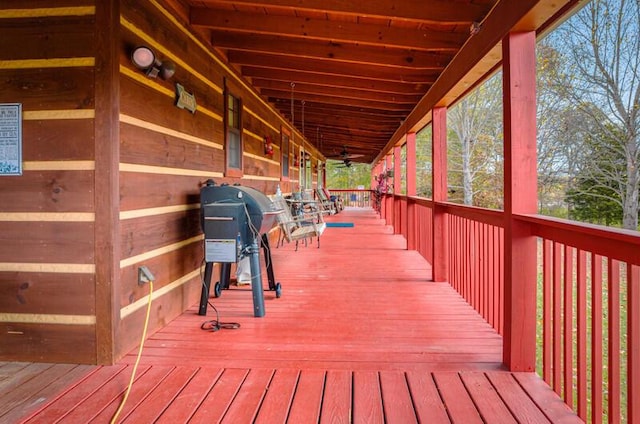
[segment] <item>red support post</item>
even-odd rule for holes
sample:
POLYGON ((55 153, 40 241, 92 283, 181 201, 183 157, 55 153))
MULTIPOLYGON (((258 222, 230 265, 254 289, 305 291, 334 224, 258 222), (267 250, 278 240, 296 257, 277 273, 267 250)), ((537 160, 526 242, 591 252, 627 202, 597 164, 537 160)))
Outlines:
MULTIPOLYGON (((401 146, 396 146, 393 150, 394 188, 393 192, 395 195, 402 195, 402 167, 401 146)), ((401 221, 406 218, 402 216, 401 210, 399 210, 399 200, 394 196, 394 220, 392 221, 394 225, 394 234, 401 234, 402 225, 401 221)))
POLYGON ((504 319, 503 361, 510 371, 535 372, 536 338, 536 303, 537 249, 536 238, 532 236, 529 225, 514 218, 515 214, 533 214, 537 212, 536 108, 536 42, 535 31, 519 33, 510 33, 502 41, 503 63, 504 143, 504 209, 505 213, 504 258, 504 319))
POLYGON ((416 179, 416 133, 409 133, 406 137, 406 184, 407 196, 416 196, 417 192, 416 179))
POLYGON ((432 170, 433 176, 432 180, 433 206, 433 219, 432 224, 433 228, 432 243, 433 261, 432 265, 433 281, 448 281, 448 248, 449 242, 448 238, 447 217, 445 213, 438 203, 447 201, 447 130, 446 125, 447 113, 447 109, 443 107, 439 107, 432 110, 432 170))
POLYGON ((394 194, 402 194, 402 163, 401 150, 401 146, 396 146, 393 151, 394 185, 394 194))
MULTIPOLYGON (((391 207, 385 208, 385 217, 387 225, 391 224, 392 225, 394 221, 394 211, 393 202, 391 202, 391 207)), ((386 171, 393 169, 393 157, 392 152, 386 156, 385 160, 386 166, 386 171)), ((395 192, 395 169, 392 179, 390 179, 392 182, 393 188, 390 192, 387 185, 387 193, 391 195, 395 192)), ((387 204, 386 199, 385 200, 385 204, 387 204)))
POLYGON ((416 250, 416 238, 417 234, 416 225, 416 212, 415 203, 408 197, 416 196, 417 192, 416 185, 416 133, 408 133, 406 137, 406 187, 408 199, 407 200, 407 249, 412 250, 416 250))

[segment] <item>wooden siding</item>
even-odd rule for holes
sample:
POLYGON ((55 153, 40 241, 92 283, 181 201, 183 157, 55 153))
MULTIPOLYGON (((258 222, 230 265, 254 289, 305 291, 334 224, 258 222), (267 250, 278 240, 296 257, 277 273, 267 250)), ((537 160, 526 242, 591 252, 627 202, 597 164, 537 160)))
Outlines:
POLYGON ((53 1, 6 3, 0 8, 0 38, 4 41, 0 54, 0 103, 21 103, 23 108, 23 150, 24 172, 22 176, 0 177, 0 292, 0 357, 33 361, 70 361, 93 364, 96 360, 95 324, 94 189, 94 119, 95 9, 92 2, 79 0, 60 3, 53 1))

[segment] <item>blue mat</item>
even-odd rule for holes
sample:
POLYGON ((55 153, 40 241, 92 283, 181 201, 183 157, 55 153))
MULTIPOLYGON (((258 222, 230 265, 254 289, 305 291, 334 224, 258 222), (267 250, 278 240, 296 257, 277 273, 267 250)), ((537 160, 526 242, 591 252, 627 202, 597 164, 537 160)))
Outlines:
POLYGON ((354 227, 354 223, 350 222, 327 222, 326 225, 328 227, 354 227))

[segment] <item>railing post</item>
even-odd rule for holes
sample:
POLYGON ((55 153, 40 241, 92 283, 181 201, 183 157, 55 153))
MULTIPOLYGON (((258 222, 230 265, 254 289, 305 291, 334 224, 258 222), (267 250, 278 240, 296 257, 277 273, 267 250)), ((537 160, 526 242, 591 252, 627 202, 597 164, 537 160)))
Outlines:
POLYGON ((536 75, 535 32, 511 33, 504 38, 502 43, 503 59, 504 146, 504 209, 505 213, 504 254, 504 320, 503 361, 510 371, 535 371, 536 340, 537 252, 536 238, 531 234, 529 225, 514 218, 515 214, 533 214, 537 212, 536 110, 536 75))
POLYGON ((448 272, 448 245, 449 247, 447 220, 446 214, 437 202, 443 202, 447 200, 447 132, 446 124, 447 114, 447 109, 443 107, 433 109, 432 130, 432 170, 433 176, 432 180, 433 206, 433 223, 432 221, 433 234, 431 242, 433 255, 432 272, 434 281, 448 281, 449 277, 448 272))
POLYGON ((415 207, 415 203, 409 198, 412 196, 416 196, 417 192, 416 185, 416 133, 408 133, 406 137, 406 173, 407 207, 407 249, 412 250, 416 250, 415 207))

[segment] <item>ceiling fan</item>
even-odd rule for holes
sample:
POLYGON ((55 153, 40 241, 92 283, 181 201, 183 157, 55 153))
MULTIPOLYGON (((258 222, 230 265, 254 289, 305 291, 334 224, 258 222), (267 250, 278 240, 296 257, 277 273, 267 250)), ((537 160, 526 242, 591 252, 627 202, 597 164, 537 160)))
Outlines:
POLYGON ((364 155, 357 153, 351 153, 347 150, 347 146, 342 146, 342 151, 339 153, 334 155, 328 156, 327 155, 328 158, 337 159, 344 161, 363 157, 364 155))

